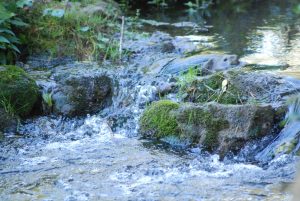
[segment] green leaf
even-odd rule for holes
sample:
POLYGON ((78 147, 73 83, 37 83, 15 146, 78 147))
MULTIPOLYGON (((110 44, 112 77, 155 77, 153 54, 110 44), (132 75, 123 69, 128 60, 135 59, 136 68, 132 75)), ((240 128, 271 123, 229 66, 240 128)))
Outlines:
POLYGON ((3 5, 4 4, 0 4, 0 19, 5 21, 6 20, 11 18, 11 17, 15 16, 15 14, 11 12, 8 11, 3 5))
POLYGON ((15 20, 9 20, 9 21, 12 25, 19 26, 24 26, 22 27, 28 26, 28 24, 23 22, 23 21, 20 20, 16 18, 15 20))
POLYGON ((10 44, 11 42, 6 38, 2 36, 0 36, 0 42, 5 43, 6 43, 10 44))
POLYGON ((20 50, 14 45, 13 44, 9 45, 11 46, 11 50, 12 49, 16 52, 20 54, 20 50))
POLYGON ((5 33, 15 36, 15 35, 11 30, 7 29, 1 29, 0 27, 0 33, 5 33))
POLYGON ((15 43, 20 44, 20 41, 17 37, 13 36, 6 36, 6 39, 11 43, 15 43))

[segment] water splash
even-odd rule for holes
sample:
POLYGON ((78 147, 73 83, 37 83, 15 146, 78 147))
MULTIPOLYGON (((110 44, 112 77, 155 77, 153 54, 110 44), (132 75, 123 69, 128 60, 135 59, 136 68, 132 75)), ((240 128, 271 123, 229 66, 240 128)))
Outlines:
POLYGON ((282 156, 280 155, 289 154, 297 154, 299 150, 300 146, 300 118, 299 120, 300 114, 300 95, 296 96, 290 100, 290 104, 284 121, 286 123, 284 128, 283 129, 279 134, 265 149, 256 155, 256 159, 260 161, 266 162, 271 160, 272 158, 276 158, 282 156))

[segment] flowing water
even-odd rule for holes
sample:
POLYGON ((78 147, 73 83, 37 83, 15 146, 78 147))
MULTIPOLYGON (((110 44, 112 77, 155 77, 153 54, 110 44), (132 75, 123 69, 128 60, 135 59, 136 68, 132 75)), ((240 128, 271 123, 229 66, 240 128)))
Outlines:
MULTIPOLYGON (((18 133, 7 133, 0 141, 0 200, 10 200, 14 201, 23 200, 73 200, 197 200, 292 200, 288 185, 294 180, 298 158, 292 154, 283 154, 273 160, 268 158, 269 150, 282 140, 299 135, 300 129, 298 124, 289 122, 275 140, 270 137, 256 143, 247 145, 239 155, 227 158, 220 163, 218 155, 210 155, 197 148, 191 148, 186 150, 176 149, 160 143, 139 139, 136 132, 137 120, 141 111, 138 102, 147 97, 147 92, 152 89, 146 86, 129 86, 125 83, 119 94, 115 97, 113 106, 101 113, 83 118, 68 119, 54 116, 40 117, 29 120, 21 126, 18 133), (132 119, 117 129, 111 129, 105 115, 112 112, 123 113, 127 112, 132 119), (136 102, 123 110, 119 110, 117 102, 121 95, 132 93, 136 102), (268 146, 258 154, 254 151, 261 143, 268 146), (254 153, 258 161, 248 160, 247 156, 254 153)), ((203 52, 224 52, 237 54, 241 56, 243 60, 253 64, 253 70, 263 70, 298 77, 300 73, 300 60, 297 56, 300 52, 300 17, 292 12, 293 3, 287 1, 261 1, 248 8, 248 12, 236 13, 224 8, 223 12, 211 13, 212 17, 207 21, 208 32, 201 33, 169 31, 173 35, 179 35, 187 37, 197 43, 205 38, 208 45, 204 48, 203 52)), ((164 22, 193 21, 200 20, 199 16, 180 15, 174 16, 174 12, 166 10, 166 14, 146 16, 149 18, 164 22)))

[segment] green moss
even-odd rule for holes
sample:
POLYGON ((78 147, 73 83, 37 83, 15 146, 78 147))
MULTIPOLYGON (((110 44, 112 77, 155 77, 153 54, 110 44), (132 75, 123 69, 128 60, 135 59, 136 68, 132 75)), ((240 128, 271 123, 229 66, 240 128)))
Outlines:
POLYGON ((145 111, 142 116, 140 120, 140 130, 143 135, 156 137, 157 138, 161 138, 166 136, 175 135, 179 135, 179 131, 178 126, 176 119, 171 113, 172 110, 175 110, 179 108, 179 104, 176 103, 168 100, 160 100, 162 101, 155 102, 150 105, 145 111))
POLYGON ((0 107, 4 108, 6 111, 12 115, 18 115, 23 116, 28 115, 31 111, 38 97, 38 88, 35 82, 25 71, 18 67, 14 66, 0 66, 0 107))
POLYGON ((222 90, 222 82, 226 79, 227 79, 225 75, 222 73, 217 73, 209 77, 199 80, 194 81, 189 88, 185 89, 188 95, 185 99, 185 101, 189 101, 201 103, 210 102, 214 101, 219 103, 226 104, 237 104, 241 103, 239 92, 233 85, 229 82, 227 86, 227 89, 224 93, 222 90))

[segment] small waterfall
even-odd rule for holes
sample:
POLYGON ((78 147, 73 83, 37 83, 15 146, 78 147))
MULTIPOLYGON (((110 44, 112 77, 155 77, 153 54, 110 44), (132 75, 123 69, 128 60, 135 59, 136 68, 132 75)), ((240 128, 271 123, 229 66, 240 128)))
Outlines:
POLYGON ((285 118, 285 123, 286 123, 284 128, 274 140, 264 149, 259 153, 257 154, 255 158, 259 161, 266 162, 272 159, 273 158, 278 157, 284 154, 299 154, 298 152, 300 149, 300 95, 298 95, 294 97, 289 101, 289 106, 288 111, 285 118))

